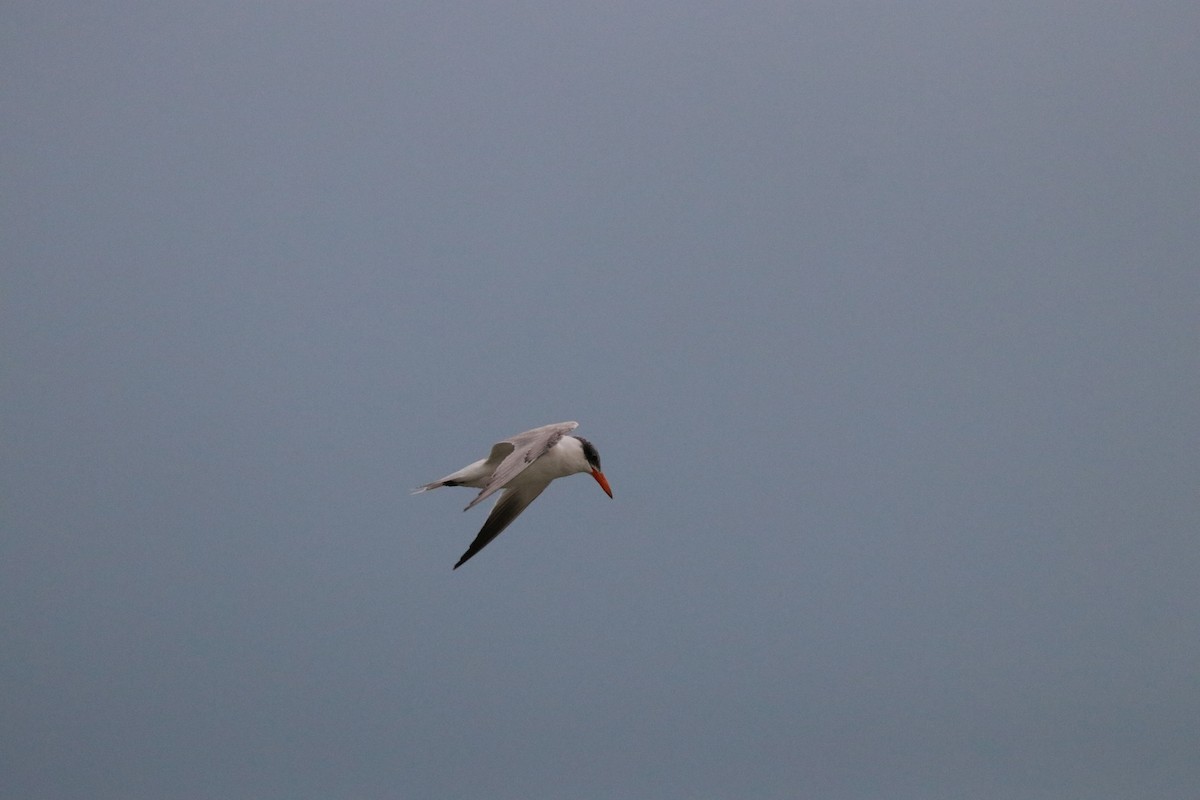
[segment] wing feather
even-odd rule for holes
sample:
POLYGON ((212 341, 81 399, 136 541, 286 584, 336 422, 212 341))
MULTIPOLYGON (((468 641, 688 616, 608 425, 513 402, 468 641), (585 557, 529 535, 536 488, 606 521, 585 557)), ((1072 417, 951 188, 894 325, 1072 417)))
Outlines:
POLYGON ((497 466, 490 479, 477 496, 463 510, 468 510, 503 487, 556 444, 564 435, 578 427, 578 422, 571 421, 543 426, 518 434, 494 445, 489 461, 495 457, 502 446, 509 445, 513 448, 497 466))
POLYGON ((525 487, 507 490, 503 493, 471 545, 454 566, 455 570, 476 554, 505 530, 546 487, 548 483, 539 487, 525 487))

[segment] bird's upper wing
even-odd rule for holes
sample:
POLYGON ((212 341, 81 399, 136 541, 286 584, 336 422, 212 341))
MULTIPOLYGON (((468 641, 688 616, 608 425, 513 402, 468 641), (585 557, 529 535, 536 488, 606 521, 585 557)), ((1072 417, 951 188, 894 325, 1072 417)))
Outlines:
POLYGON ((505 440, 494 444, 485 462, 487 466, 497 466, 509 455, 515 450, 514 446, 511 440, 505 440))
POLYGON ((555 445, 564 435, 578 427, 578 423, 572 421, 547 425, 524 432, 498 443, 494 446, 489 460, 495 457, 502 446, 511 445, 512 449, 496 468, 487 484, 475 498, 463 510, 468 510, 504 486, 555 445))
POLYGON ((481 550, 501 533, 550 483, 535 486, 524 486, 517 488, 509 488, 503 493, 474 540, 455 565, 455 570, 481 550))

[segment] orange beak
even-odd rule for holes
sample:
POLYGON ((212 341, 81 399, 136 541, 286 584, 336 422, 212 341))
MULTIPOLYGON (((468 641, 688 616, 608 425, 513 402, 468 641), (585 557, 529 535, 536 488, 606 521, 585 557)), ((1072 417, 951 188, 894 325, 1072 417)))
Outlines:
POLYGON ((611 489, 604 474, 599 469, 594 469, 590 472, 592 476, 609 497, 612 498, 613 496, 611 489))

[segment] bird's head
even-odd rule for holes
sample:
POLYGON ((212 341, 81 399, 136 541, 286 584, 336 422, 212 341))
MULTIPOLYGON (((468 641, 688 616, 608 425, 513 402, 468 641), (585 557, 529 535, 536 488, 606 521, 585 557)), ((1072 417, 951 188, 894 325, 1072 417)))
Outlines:
POLYGON ((612 498, 613 494, 605 476, 601 470, 600 459, 598 452, 595 447, 591 442, 581 437, 573 437, 579 440, 582 446, 585 459, 590 470, 591 475, 610 498, 612 498))

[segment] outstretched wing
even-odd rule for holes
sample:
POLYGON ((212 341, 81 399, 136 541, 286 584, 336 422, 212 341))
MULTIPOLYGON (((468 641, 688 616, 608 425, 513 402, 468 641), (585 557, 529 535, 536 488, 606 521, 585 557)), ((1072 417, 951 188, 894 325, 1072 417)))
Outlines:
POLYGON ((514 489, 510 488, 503 493, 471 545, 454 566, 455 570, 476 554, 499 535, 550 484, 548 482, 540 486, 525 486, 514 489))
MULTIPOLYGON (((463 510, 468 510, 504 486, 555 445, 564 435, 578 427, 578 422, 571 421, 543 426, 514 436, 494 446, 492 452, 493 456, 497 454, 497 448, 507 443, 512 445, 513 449, 499 464, 482 490, 463 510)), ((525 505, 533 500, 531 496, 525 505)))

